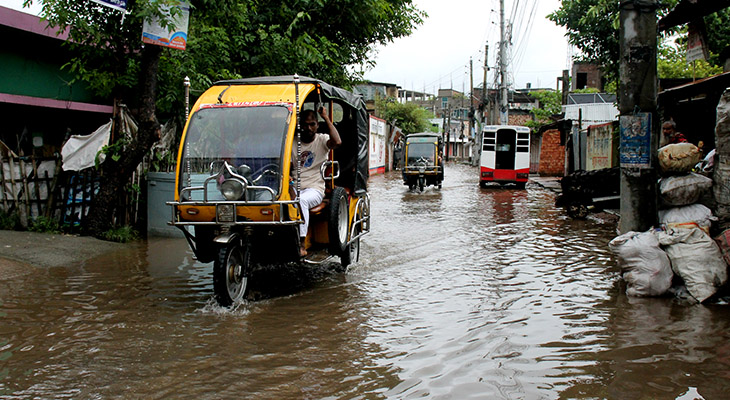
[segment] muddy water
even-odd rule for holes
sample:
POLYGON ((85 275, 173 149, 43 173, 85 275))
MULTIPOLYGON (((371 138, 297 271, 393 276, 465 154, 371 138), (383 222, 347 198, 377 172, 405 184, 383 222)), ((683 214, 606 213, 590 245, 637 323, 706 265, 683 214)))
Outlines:
POLYGON ((234 310, 223 310, 212 304, 211 266, 194 262, 183 240, 157 239, 78 265, 0 275, 0 398, 198 398, 305 399, 338 398, 480 398, 537 399, 541 398, 682 399, 700 395, 707 399, 726 398, 730 385, 730 314, 725 306, 686 306, 669 299, 628 299, 619 283, 618 272, 605 244, 614 236, 614 226, 597 220, 573 221, 553 206, 554 194, 530 184, 526 191, 496 188, 479 189, 474 168, 450 164, 442 190, 429 188, 423 193, 409 192, 395 174, 371 178, 373 232, 362 242, 362 260, 343 274, 328 266, 301 271, 285 268, 260 270, 254 279, 258 301, 245 303, 234 310))

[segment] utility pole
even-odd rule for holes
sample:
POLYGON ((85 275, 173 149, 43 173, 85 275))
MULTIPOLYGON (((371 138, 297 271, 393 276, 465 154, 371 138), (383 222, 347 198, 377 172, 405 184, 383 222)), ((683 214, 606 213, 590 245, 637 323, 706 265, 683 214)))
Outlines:
POLYGON ((485 44, 484 63, 483 79, 482 92, 482 97, 481 101, 482 105, 482 121, 485 125, 487 121, 486 115, 488 115, 487 98, 488 100, 487 93, 487 89, 486 85, 488 70, 489 70, 488 65, 488 50, 489 46, 485 44))
MULTIPOLYGON (((450 126, 451 119, 451 115, 450 108, 451 104, 448 104, 447 111, 447 127, 446 148, 446 152, 445 157, 446 161, 449 161, 450 149, 450 142, 451 124, 450 126)), ((452 99, 453 97, 453 88, 452 90, 452 99)))
MULTIPOLYGON (((469 115, 468 114, 469 119, 468 132, 467 136, 471 141, 472 137, 472 132, 475 132, 476 130, 474 126, 475 122, 474 93, 473 76, 473 64, 471 56, 470 58, 470 82, 469 115)), ((477 158, 472 154, 475 153, 475 148, 480 144, 474 141, 474 146, 471 148, 469 157, 472 162, 477 158)))
POLYGON ((569 90, 569 72, 566 68, 566 70, 563 70, 562 79, 562 104, 567 106, 568 102, 569 90))
POLYGON ((506 48, 507 44, 506 41, 504 17, 504 0, 500 0, 500 52, 499 50, 500 68, 500 125, 508 125, 508 99, 507 94, 506 71, 507 66, 506 57, 506 48))
POLYGON ((657 75, 656 63, 657 45, 657 0, 621 0, 620 5, 620 35, 619 104, 621 133, 620 140, 621 180, 620 187, 621 193, 619 230, 623 233, 630 231, 646 231, 657 223, 657 158, 659 123, 656 119, 657 75), (629 135, 624 135, 625 129, 637 122, 643 123, 647 127, 629 135))

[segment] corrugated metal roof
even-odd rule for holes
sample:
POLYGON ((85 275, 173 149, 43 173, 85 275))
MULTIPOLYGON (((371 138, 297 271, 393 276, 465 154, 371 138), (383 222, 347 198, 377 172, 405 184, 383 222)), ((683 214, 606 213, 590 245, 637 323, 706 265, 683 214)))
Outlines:
POLYGON ((611 103, 606 103, 604 104, 575 104, 562 106, 562 107, 565 114, 564 119, 570 119, 577 122, 579 118, 579 110, 582 110, 581 121, 582 125, 585 126, 614 121, 618 119, 619 111, 615 104, 611 103))
POLYGON ((615 94, 601 93, 570 93, 568 99, 568 104, 572 105, 575 104, 588 104, 601 103, 599 104, 608 103, 614 103, 617 101, 617 97, 615 94))

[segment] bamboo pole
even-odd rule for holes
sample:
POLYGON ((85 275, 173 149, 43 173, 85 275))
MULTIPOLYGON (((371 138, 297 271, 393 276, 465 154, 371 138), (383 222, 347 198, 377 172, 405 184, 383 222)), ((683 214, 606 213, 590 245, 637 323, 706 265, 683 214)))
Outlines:
MULTIPOLYGON (((60 173, 61 173, 61 167, 62 163, 60 159, 61 158, 57 158, 54 173, 50 188, 48 188, 48 196, 46 212, 46 216, 50 218, 53 216, 54 208, 55 191, 56 189, 60 173)), ((47 172, 46 172, 46 176, 48 179, 47 172)), ((61 195, 63 192, 61 189, 61 195)), ((62 212, 62 218, 64 216, 62 212)))
POLYGON ((30 193, 27 179, 25 171, 25 163, 22 158, 23 158, 23 154, 21 151, 21 156, 18 160, 22 186, 24 194, 23 193, 24 203, 24 208, 26 216, 26 221, 29 225, 29 222, 32 218, 30 200, 30 193))
POLYGON ((31 158, 31 163, 33 171, 33 175, 34 177, 33 182, 35 191, 35 195, 36 199, 34 201, 36 205, 37 213, 38 218, 43 215, 42 204, 40 190, 39 182, 38 169, 37 161, 35 157, 31 158))
POLYGON ((14 205, 18 210, 20 206, 16 193, 15 188, 15 172, 14 163, 12 158, 9 158, 10 184, 10 188, 13 200, 14 205))
POLYGON ((0 193, 2 196, 3 209, 8 212, 8 208, 7 197, 8 199, 6 184, 4 169, 4 158, 0 154, 0 186, 0 193))

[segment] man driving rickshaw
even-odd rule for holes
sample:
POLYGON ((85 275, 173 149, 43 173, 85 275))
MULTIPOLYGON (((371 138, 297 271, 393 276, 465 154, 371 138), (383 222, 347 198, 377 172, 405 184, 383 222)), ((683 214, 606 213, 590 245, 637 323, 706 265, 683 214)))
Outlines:
POLYGON ((323 262, 331 256, 339 256, 342 266, 358 261, 360 237, 369 232, 369 197, 367 193, 369 128, 367 112, 361 97, 318 80, 295 76, 253 78, 217 82, 198 99, 192 110, 184 131, 178 156, 175 200, 169 203, 173 208, 172 223, 183 231, 197 259, 202 262, 213 262, 213 282, 215 297, 219 304, 227 306, 245 297, 251 272, 256 265, 295 262, 302 264, 323 262), (315 109, 325 122, 324 134, 318 133, 315 109))

